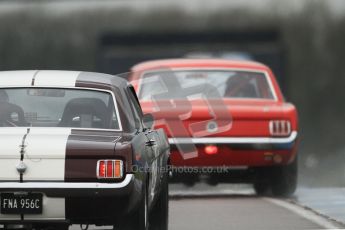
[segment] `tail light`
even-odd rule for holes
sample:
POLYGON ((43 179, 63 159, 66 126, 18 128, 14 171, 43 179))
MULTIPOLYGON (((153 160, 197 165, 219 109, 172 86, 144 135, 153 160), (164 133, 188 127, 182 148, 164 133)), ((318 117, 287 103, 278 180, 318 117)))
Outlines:
POLYGON ((123 177, 123 161, 121 160, 99 160, 97 163, 97 178, 100 179, 118 179, 123 177))
POLYGON ((270 134, 273 136, 286 136, 290 135, 291 131, 291 125, 290 121, 286 120, 273 120, 269 122, 269 126, 270 134))

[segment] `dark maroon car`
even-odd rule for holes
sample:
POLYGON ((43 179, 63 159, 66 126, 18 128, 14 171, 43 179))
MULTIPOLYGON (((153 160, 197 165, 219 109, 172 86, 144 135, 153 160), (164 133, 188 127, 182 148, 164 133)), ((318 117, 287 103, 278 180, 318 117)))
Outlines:
POLYGON ((10 71, 0 73, 0 196, 1 200, 0 211, 0 224, 8 227, 19 226, 38 229, 48 227, 67 229, 70 224, 82 224, 111 225, 118 229, 167 229, 168 217, 168 199, 167 164, 169 156, 169 146, 166 136, 162 130, 152 130, 151 116, 143 114, 133 87, 127 81, 115 76, 96 73, 61 71, 10 71))

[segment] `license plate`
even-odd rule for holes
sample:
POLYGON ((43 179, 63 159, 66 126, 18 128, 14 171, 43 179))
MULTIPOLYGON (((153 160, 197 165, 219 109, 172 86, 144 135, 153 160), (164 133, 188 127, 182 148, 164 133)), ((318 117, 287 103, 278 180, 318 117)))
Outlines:
POLYGON ((38 193, 30 193, 26 194, 14 193, 1 193, 0 196, 0 213, 5 214, 41 214, 42 212, 43 197, 42 194, 38 193))

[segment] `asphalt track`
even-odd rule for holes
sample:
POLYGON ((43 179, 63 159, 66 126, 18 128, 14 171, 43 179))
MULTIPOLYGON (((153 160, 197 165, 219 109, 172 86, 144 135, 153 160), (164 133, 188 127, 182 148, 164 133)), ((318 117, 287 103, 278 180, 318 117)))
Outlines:
POLYGON ((306 229, 345 229, 345 225, 342 224, 340 219, 333 212, 331 216, 327 216, 326 210, 332 209, 337 204, 338 216, 345 215, 345 204, 340 208, 339 202, 344 204, 343 196, 336 196, 339 200, 329 204, 327 196, 321 191, 317 189, 310 189, 304 188, 297 191, 295 196, 289 199, 282 199, 270 197, 262 197, 256 196, 251 186, 247 185, 236 185, 222 184, 215 187, 200 183, 193 187, 187 187, 180 184, 171 185, 170 190, 170 230, 209 230, 234 229, 238 230, 251 229, 269 230, 306 229), (318 209, 321 202, 324 209, 318 209))
MULTIPOLYGON (((323 190, 302 188, 297 191, 295 196, 290 199, 281 199, 270 197, 262 197, 256 196, 251 186, 245 185, 231 185, 225 184, 214 187, 201 183, 193 187, 187 187, 181 184, 174 184, 170 185, 170 191, 169 230, 222 230, 226 229, 245 230, 249 229, 270 230, 329 229, 345 229, 341 218, 332 218, 345 215, 345 205, 339 208, 339 203, 343 202, 344 196, 338 196, 340 202, 332 201, 335 203, 330 203, 323 190), (337 209, 338 216, 333 213, 328 212, 334 216, 327 215, 327 210, 333 210, 334 205, 337 209)), ((98 227, 90 226, 90 229, 109 229, 109 227, 98 227)), ((71 226, 73 230, 81 229, 78 226, 71 226)), ((326 190, 328 194, 330 190, 326 190)), ((339 194, 344 190, 340 190, 339 194)))

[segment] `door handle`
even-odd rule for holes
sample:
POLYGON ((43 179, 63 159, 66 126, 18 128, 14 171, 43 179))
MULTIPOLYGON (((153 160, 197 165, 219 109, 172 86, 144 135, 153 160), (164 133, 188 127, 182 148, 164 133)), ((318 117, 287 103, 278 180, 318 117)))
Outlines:
POLYGON ((146 142, 146 146, 150 146, 151 147, 156 145, 156 141, 152 139, 151 139, 147 141, 146 142))

